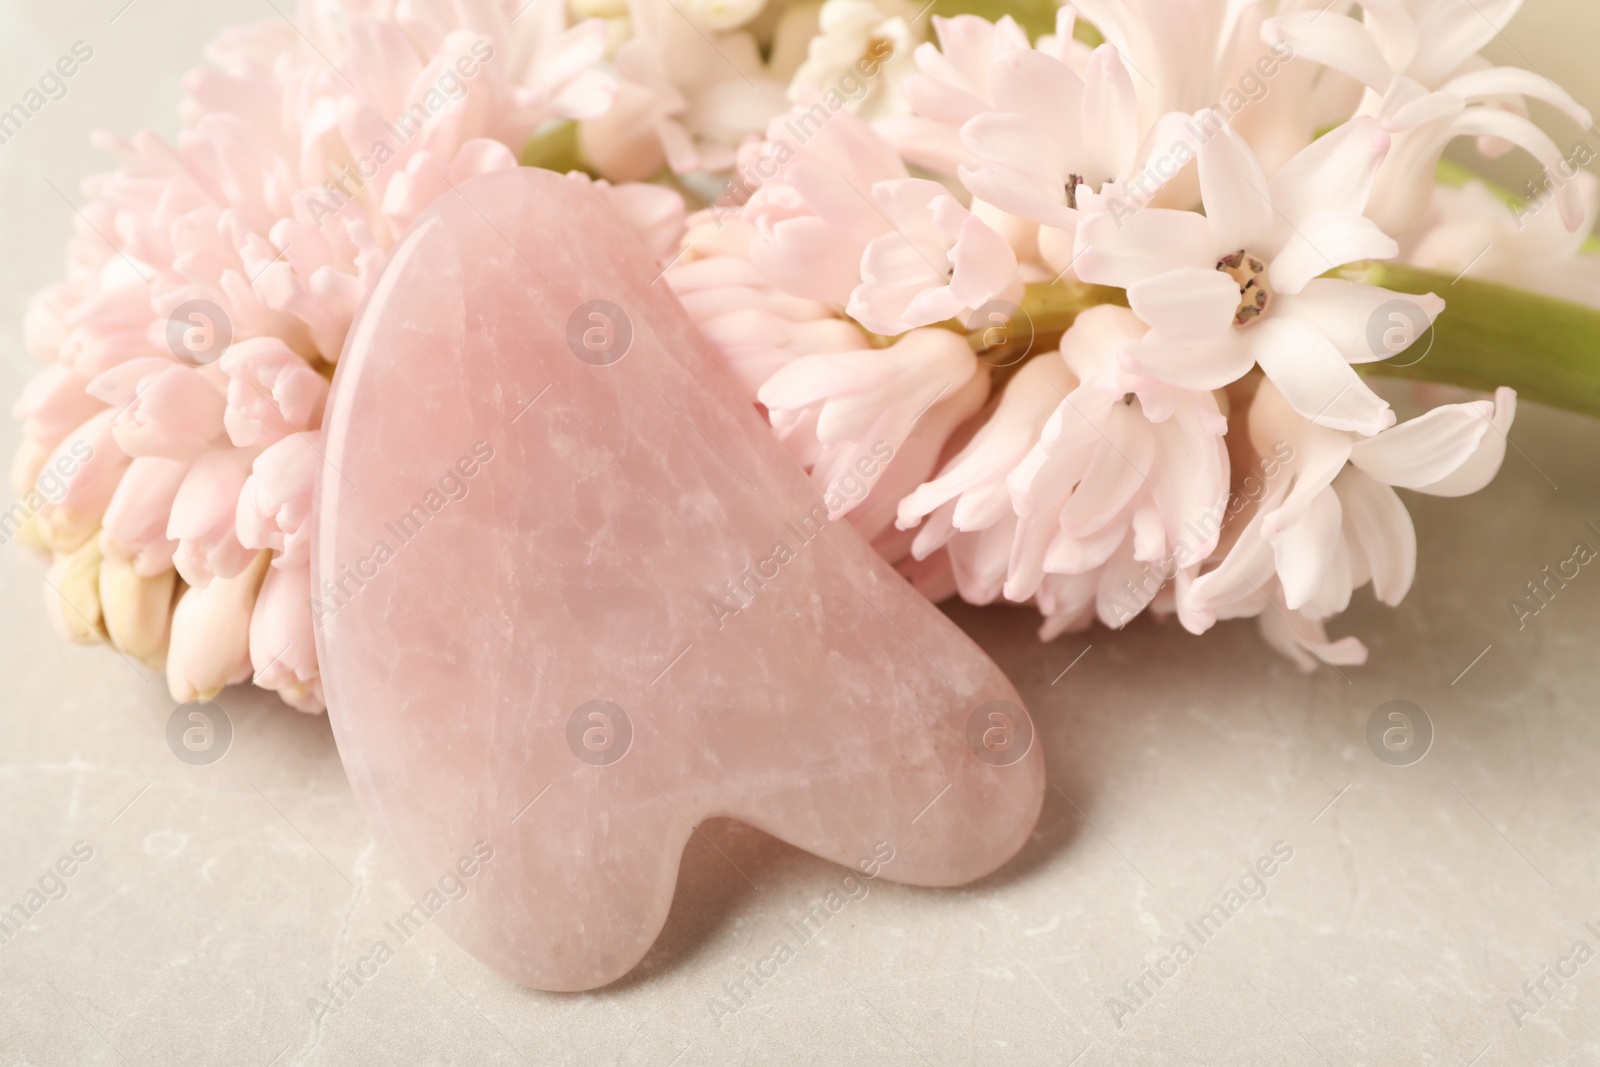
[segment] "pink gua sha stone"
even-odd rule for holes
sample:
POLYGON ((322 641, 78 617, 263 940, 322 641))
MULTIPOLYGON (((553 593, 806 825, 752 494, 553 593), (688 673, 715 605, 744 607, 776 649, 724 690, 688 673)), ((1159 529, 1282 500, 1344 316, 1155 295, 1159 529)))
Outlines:
POLYGON ((926 887, 965 884, 1003 865, 1029 838, 1043 802, 1044 763, 1018 696, 992 660, 875 554, 847 522, 830 522, 818 491, 728 377, 638 242, 593 190, 552 172, 520 168, 467 181, 412 225, 352 330, 334 382, 314 550, 319 650, 331 724, 353 788, 374 833, 424 911, 471 954, 520 983, 546 990, 590 990, 623 976, 646 954, 668 915, 684 845, 702 819, 727 815, 863 874, 926 887))

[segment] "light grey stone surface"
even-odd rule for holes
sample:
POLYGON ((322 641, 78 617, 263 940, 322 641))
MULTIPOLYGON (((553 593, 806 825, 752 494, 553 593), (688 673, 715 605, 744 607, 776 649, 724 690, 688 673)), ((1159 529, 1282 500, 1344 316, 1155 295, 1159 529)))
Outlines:
MULTIPOLYGON (((1580 540, 1600 544, 1600 425, 1528 407, 1499 481, 1464 502, 1408 497, 1422 542, 1418 583, 1400 610, 1378 609, 1363 595, 1342 624, 1372 646, 1369 666, 1302 676, 1263 647, 1250 624, 1226 624, 1201 640, 1149 621, 1037 645, 1027 611, 956 609, 952 612, 1009 673, 1034 710, 1053 785, 1034 841, 995 877, 956 892, 878 884, 843 908, 734 1011, 725 989, 793 936, 787 924, 840 886, 841 870, 734 823, 709 823, 688 847, 668 927, 642 966, 620 984, 588 995, 551 995, 519 989, 488 972, 430 927, 403 945, 384 927, 410 906, 352 802, 326 722, 239 690, 221 698, 237 732, 227 757, 207 768, 177 761, 164 741, 172 704, 162 682, 104 650, 67 647, 47 627, 36 567, 8 545, 0 564, 0 910, 19 900, 80 840, 94 855, 0 952, 0 1063, 11 1064, 856 1064, 1591 1064, 1600 1062, 1600 961, 1586 962, 1538 1007, 1522 989, 1584 942, 1600 951, 1600 647, 1600 573, 1588 567, 1520 631, 1506 602, 1580 540), (1194 921, 1279 842, 1294 855, 1199 950, 1130 1014, 1107 1003, 1165 955, 1194 921), (1416 702, 1435 726, 1432 751, 1408 768, 1380 763, 1364 740, 1369 716, 1391 698, 1416 702), (396 952, 340 1009, 317 1020, 306 1004, 384 938, 396 952), (1508 999, 1540 1008, 1516 1026, 1508 999)), ((134 0, 75 4, 0 3, 0 100, 10 100, 76 38, 92 40, 97 55, 69 90, 0 151, 0 396, 13 397, 29 372, 15 330, 27 293, 56 277, 79 178, 105 166, 84 140, 88 128, 171 130, 177 76, 227 21, 275 15, 270 5, 134 0)), ((1549 27, 1558 4, 1529 4, 1533 25, 1549 27)))

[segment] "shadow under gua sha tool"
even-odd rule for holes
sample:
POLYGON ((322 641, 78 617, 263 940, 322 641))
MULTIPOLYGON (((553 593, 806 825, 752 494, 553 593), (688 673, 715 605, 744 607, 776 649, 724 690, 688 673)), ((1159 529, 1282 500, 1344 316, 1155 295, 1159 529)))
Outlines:
POLYGON ((314 549, 319 651, 333 730, 354 791, 381 846, 434 921, 473 955, 518 982, 545 990, 589 990, 624 976, 647 952, 667 917, 685 844, 702 819, 730 816, 826 859, 916 886, 953 886, 988 875, 1027 841, 1043 804, 1044 762, 1017 694, 993 661, 891 569, 845 521, 830 522, 818 492, 721 367, 639 243, 592 190, 548 171, 523 168, 475 178, 442 198, 404 237, 354 326, 334 380, 314 549), (446 874, 468 887, 454 901, 437 890, 446 874))

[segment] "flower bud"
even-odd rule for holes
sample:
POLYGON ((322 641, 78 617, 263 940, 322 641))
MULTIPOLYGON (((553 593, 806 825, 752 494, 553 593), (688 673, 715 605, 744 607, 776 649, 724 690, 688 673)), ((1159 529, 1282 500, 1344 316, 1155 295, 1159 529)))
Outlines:
POLYGON ((308 363, 278 338, 263 337, 235 343, 223 355, 219 366, 229 377, 224 423, 230 438, 236 446, 269 445, 292 433, 313 428, 320 424, 329 382, 310 367, 308 363))
POLYGON ((221 391, 201 370, 155 356, 128 361, 100 375, 90 383, 89 390, 117 410, 112 427, 117 444, 130 455, 188 459, 196 457, 222 436, 222 420, 226 403, 221 391))
POLYGON ((25 497, 34 486, 45 465, 50 459, 51 449, 43 446, 32 438, 24 437, 14 456, 10 473, 10 487, 19 500, 25 497))
POLYGON ((19 446, 11 467, 11 487, 17 498, 17 503, 0 507, 0 544, 7 543, 14 539, 31 551, 44 554, 48 563, 49 549, 37 520, 37 512, 43 501, 36 491, 35 484, 50 456, 51 451, 32 439, 25 437, 19 446))
POLYGON ((78 644, 95 644, 106 639, 101 626, 101 606, 99 596, 98 578, 101 556, 97 538, 91 537, 75 550, 57 554, 46 576, 45 598, 47 612, 53 625, 66 638, 78 644))
POLYGON ((252 615, 250 627, 250 655, 255 671, 254 684, 276 691, 285 702, 301 711, 320 712, 324 707, 311 614, 309 609, 310 583, 309 564, 292 568, 270 567, 265 578, 252 615))
POLYGON ((104 625, 112 643, 123 652, 154 667, 160 667, 165 654, 169 634, 177 572, 169 569, 153 577, 140 576, 131 560, 104 558, 99 566, 99 596, 104 625))
POLYGON ((89 381, 65 364, 53 364, 38 373, 23 389, 12 409, 13 417, 23 424, 25 435, 45 445, 53 445, 104 408, 102 402, 85 391, 89 381))
POLYGON ((235 522, 239 541, 248 548, 273 550, 281 554, 278 566, 293 567, 305 564, 309 558, 310 521, 317 470, 323 456, 306 434, 294 434, 273 444, 256 457, 249 477, 238 495, 235 522))
POLYGON ((132 561, 138 574, 149 577, 170 569, 177 543, 167 537, 166 530, 176 496, 190 466, 189 462, 155 457, 139 457, 132 462, 120 481, 103 518, 101 537, 102 550, 107 557, 132 561))
POLYGON ((241 491, 256 453, 253 449, 220 448, 200 455, 188 470, 174 499, 166 530, 167 538, 178 542, 173 561, 183 579, 193 586, 203 586, 215 578, 232 578, 247 569, 255 553, 241 545, 234 525, 241 491))
POLYGON ((230 578, 217 578, 202 588, 189 588, 181 594, 173 613, 165 670, 171 696, 180 703, 211 700, 226 686, 249 680, 252 670, 249 652, 250 619, 260 584, 271 556, 264 551, 242 572, 230 578))
POLYGON ((38 519, 42 532, 54 552, 71 552, 97 532, 112 495, 131 459, 114 442, 111 431, 112 411, 105 411, 87 421, 58 444, 39 473, 33 487, 37 494, 38 519))

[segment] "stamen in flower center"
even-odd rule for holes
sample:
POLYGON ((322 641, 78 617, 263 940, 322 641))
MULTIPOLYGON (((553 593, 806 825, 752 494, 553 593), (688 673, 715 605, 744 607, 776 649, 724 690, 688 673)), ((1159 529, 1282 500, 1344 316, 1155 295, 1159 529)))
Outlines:
POLYGON ((874 36, 868 40, 866 48, 860 58, 861 62, 869 63, 875 66, 881 65, 893 56, 895 47, 892 41, 881 37, 874 36))
POLYGON ((1066 204, 1069 209, 1077 210, 1076 188, 1083 183, 1084 179, 1079 174, 1069 174, 1065 187, 1065 194, 1066 204))
POLYGON ((1259 319, 1267 310, 1272 300, 1272 292, 1266 276, 1267 268, 1264 260, 1242 249, 1218 261, 1216 269, 1234 279, 1240 289, 1240 300, 1233 321, 1236 327, 1244 327, 1259 319))

